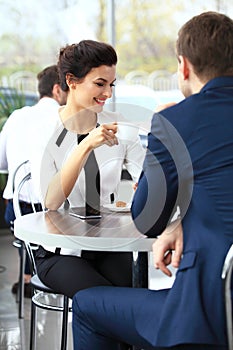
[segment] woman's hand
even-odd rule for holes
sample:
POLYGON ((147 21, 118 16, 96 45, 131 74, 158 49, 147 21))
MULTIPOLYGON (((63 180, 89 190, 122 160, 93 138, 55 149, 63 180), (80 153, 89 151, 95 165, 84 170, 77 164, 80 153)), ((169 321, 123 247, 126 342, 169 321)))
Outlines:
POLYGON ((103 124, 96 128, 92 130, 89 134, 83 141, 89 142, 92 149, 96 148, 104 144, 105 144, 111 147, 112 146, 117 145, 118 143, 117 137, 115 135, 117 131, 117 123, 113 123, 111 124, 103 124))
POLYGON ((170 277, 172 276, 171 271, 166 267, 171 263, 173 267, 178 268, 179 266, 183 250, 183 233, 181 221, 180 219, 177 219, 168 226, 164 231, 156 240, 153 244, 152 249, 153 247, 153 255, 154 265, 156 269, 160 269, 163 273, 170 277))
POLYGON ((49 185, 46 197, 45 202, 46 207, 53 210, 57 210, 68 196, 69 196, 86 161, 91 151, 96 148, 104 144, 111 146, 119 144, 117 138, 115 135, 117 131, 117 123, 113 123, 111 124, 103 124, 96 128, 95 128, 79 143, 63 165, 60 171, 54 176, 49 185))

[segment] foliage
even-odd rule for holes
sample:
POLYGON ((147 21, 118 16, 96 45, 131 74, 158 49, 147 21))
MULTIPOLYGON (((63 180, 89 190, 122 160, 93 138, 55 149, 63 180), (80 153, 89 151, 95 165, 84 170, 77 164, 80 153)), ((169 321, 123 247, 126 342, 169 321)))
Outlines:
MULTIPOLYGON (((150 73, 156 70, 166 70, 171 73, 175 73, 177 68, 177 62, 175 56, 175 43, 178 31, 182 24, 195 15, 203 11, 212 10, 219 10, 223 11, 231 8, 230 4, 224 6, 225 1, 217 0, 209 0, 205 2, 198 0, 192 0, 188 2, 184 0, 175 1, 171 0, 160 1, 156 0, 115 0, 116 45, 119 61, 117 67, 117 71, 120 78, 124 79, 125 75, 131 71, 138 70, 143 70, 150 73)), ((96 26, 96 37, 100 40, 109 41, 106 25, 108 21, 108 13, 107 8, 110 1, 99 0, 99 12, 94 22, 96 26), (105 15, 105 27, 103 24, 103 18, 105 15)))
POLYGON ((121 4, 122 9, 117 11, 116 23, 122 23, 117 28, 117 35, 116 46, 119 56, 118 73, 124 77, 129 71, 136 70, 143 70, 149 73, 155 70, 166 70, 172 73, 176 72, 176 63, 174 47, 178 27, 174 13, 179 10, 178 6, 173 0, 169 7, 170 1, 166 1, 166 7, 162 2, 160 3, 150 0, 145 1, 139 0, 131 0, 129 7, 129 2, 121 4))
MULTIPOLYGON (((156 70, 166 70, 174 73, 177 68, 177 64, 175 56, 175 41, 179 25, 177 22, 177 15, 184 10, 184 1, 175 4, 173 0, 166 0, 166 3, 150 0, 118 0, 115 4, 115 26, 116 48, 118 55, 118 60, 117 71, 120 79, 124 79, 125 75, 131 71, 138 70, 143 70, 150 73, 156 70)), ((109 41, 107 30, 108 15, 107 6, 108 3, 104 0, 99 0, 99 12, 96 17, 96 37, 102 41, 109 41), (103 18, 105 17, 105 25, 103 25, 103 18)))
MULTIPOLYGON (((63 0, 59 1, 53 0, 42 0, 38 2, 33 1, 33 7, 30 1, 0 0, 0 9, 2 20, 0 31, 0 42, 1 46, 0 59, 0 76, 8 75, 9 66, 15 68, 14 70, 35 70, 29 68, 39 66, 44 67, 49 64, 56 62, 59 48, 69 43, 75 42, 77 33, 77 41, 83 39, 95 39, 109 42, 108 32, 109 16, 108 7, 112 0, 63 0), (93 32, 93 38, 86 33, 82 23, 87 24, 93 32)), ((176 69, 176 61, 174 53, 174 45, 178 30, 183 23, 193 16, 203 11, 212 10, 224 12, 231 16, 233 9, 232 3, 221 0, 192 0, 188 1, 184 0, 175 1, 171 0, 160 1, 156 0, 115 0, 116 49, 120 60, 116 70, 122 79, 130 70, 144 70, 149 73, 155 70, 165 69, 173 73, 176 69)))
POLYGON ((4 124, 7 119, 12 112, 17 109, 21 108, 26 105, 25 104, 25 94, 12 88, 2 88, 0 91, 0 131, 1 131, 4 124))
POLYGON ((7 181, 7 174, 0 174, 0 198, 2 195, 2 193, 6 185, 7 181))
POLYGON ((45 67, 37 64, 27 64, 25 61, 22 65, 16 64, 18 65, 12 64, 10 66, 9 62, 6 66, 1 65, 0 68, 0 79, 6 79, 8 82, 9 77, 13 74, 20 71, 28 71, 37 74, 40 70, 44 68, 45 67))

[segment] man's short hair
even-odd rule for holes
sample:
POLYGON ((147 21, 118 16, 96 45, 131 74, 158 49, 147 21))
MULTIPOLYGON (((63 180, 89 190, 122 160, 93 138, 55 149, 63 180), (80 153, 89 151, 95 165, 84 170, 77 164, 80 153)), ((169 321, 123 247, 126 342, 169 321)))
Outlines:
POLYGON ((195 16, 182 26, 178 33, 178 38, 176 44, 176 52, 178 56, 181 55, 186 57, 190 62, 193 65, 195 74, 201 79, 208 80, 220 76, 233 75, 233 23, 232 19, 223 14, 215 12, 209 11, 196 16, 195 16))
POLYGON ((52 65, 47 67, 37 74, 38 84, 38 90, 40 97, 41 98, 46 96, 48 97, 52 97, 53 95, 52 93, 54 85, 56 84, 60 84, 58 69, 57 65, 52 65))

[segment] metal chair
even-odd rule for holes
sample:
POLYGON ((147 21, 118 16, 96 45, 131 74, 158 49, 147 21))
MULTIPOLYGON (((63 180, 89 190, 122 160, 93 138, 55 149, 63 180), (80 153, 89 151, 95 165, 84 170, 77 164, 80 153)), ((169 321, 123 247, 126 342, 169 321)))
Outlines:
MULTIPOLYGON (((19 265, 19 280, 18 289, 17 293, 16 300, 19 304, 18 309, 18 317, 20 318, 24 318, 24 276, 25 258, 26 258, 23 250, 24 248, 23 243, 20 239, 15 239, 13 242, 13 246, 21 250, 19 265)), ((21 178, 28 173, 28 165, 29 161, 27 160, 18 165, 13 175, 12 184, 13 194, 18 180, 19 183, 19 178, 21 178)), ((10 229, 13 234, 14 234, 14 222, 10 221, 10 229)), ((36 211, 33 201, 31 199, 32 208, 33 212, 37 212, 36 211)), ((19 215, 22 215, 21 210, 20 211, 19 215)), ((30 197, 30 191, 29 194, 29 199, 30 197)))
MULTIPOLYGON (((24 280, 24 271, 26 259, 23 242, 19 239, 15 239, 13 242, 13 246, 20 250, 19 273, 18 291, 17 292, 16 300, 19 304, 18 309, 18 317, 20 318, 24 318, 24 287, 25 289, 24 280)), ((13 194, 17 185, 20 181, 29 171, 29 161, 27 160, 21 163, 16 169, 13 175, 12 182, 12 184, 13 194)), ((37 211, 30 190, 27 186, 26 190, 31 206, 32 213, 37 211)), ((13 234, 14 234, 14 223, 12 220, 10 223, 10 229, 13 234)), ((32 250, 37 249, 38 249, 38 245, 31 245, 32 250)), ((20 207, 19 206, 20 211, 17 215, 21 215, 23 214, 20 207)))
POLYGON ((232 296, 231 285, 233 266, 233 244, 232 244, 226 256, 223 267, 222 272, 222 278, 224 282, 224 290, 226 317, 227 334, 228 342, 228 346, 229 350, 233 350, 233 332, 232 311, 232 296))
MULTIPOLYGON (((71 309, 69 306, 69 297, 62 295, 63 299, 62 305, 54 305, 40 299, 42 295, 47 294, 57 296, 61 295, 60 293, 48 287, 41 282, 37 274, 33 251, 29 242, 24 241, 23 244, 28 254, 30 262, 32 276, 31 280, 31 284, 33 288, 34 293, 31 300, 31 313, 30 336, 30 350, 34 350, 36 345, 36 336, 35 332, 36 320, 36 307, 47 310, 58 311, 62 312, 62 323, 61 346, 61 350, 66 350, 67 342, 67 333, 68 317, 68 313, 71 309)), ((13 201, 14 209, 16 218, 22 215, 19 200, 19 195, 21 190, 25 183, 31 179, 31 175, 29 172, 20 182, 16 188, 14 192, 13 201)), ((15 232, 16 236, 18 234, 15 232)))

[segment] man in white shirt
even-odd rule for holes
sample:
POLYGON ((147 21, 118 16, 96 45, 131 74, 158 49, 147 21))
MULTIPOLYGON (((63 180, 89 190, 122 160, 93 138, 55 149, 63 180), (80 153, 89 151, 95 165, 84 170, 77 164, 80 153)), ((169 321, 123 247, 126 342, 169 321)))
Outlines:
MULTIPOLYGON (((33 135, 46 128, 48 131, 53 125, 54 121, 57 117, 57 111, 60 105, 66 104, 66 93, 60 87, 58 70, 55 64, 44 69, 37 75, 38 83, 39 100, 37 104, 33 106, 26 106, 13 112, 7 120, 0 134, 0 168, 4 169, 8 169, 8 178, 6 186, 3 193, 3 197, 7 200, 7 205, 5 213, 5 219, 13 231, 13 222, 15 218, 12 199, 13 197, 13 182, 14 174, 18 166, 23 162, 29 160, 32 148, 39 146, 34 144, 34 139, 33 135)), ((20 198, 20 202, 22 213, 26 214, 32 211, 30 203, 32 199, 36 206, 37 210, 41 210, 40 202, 29 183, 30 190, 22 190, 20 198), (30 191, 30 199, 28 194, 30 191)), ((26 258, 25 275, 25 296, 30 296, 30 272, 28 262, 26 258)), ((17 174, 15 181, 16 185, 29 168, 25 165, 17 174)), ((16 294, 18 287, 18 283, 15 283, 12 288, 12 292, 16 294)))

